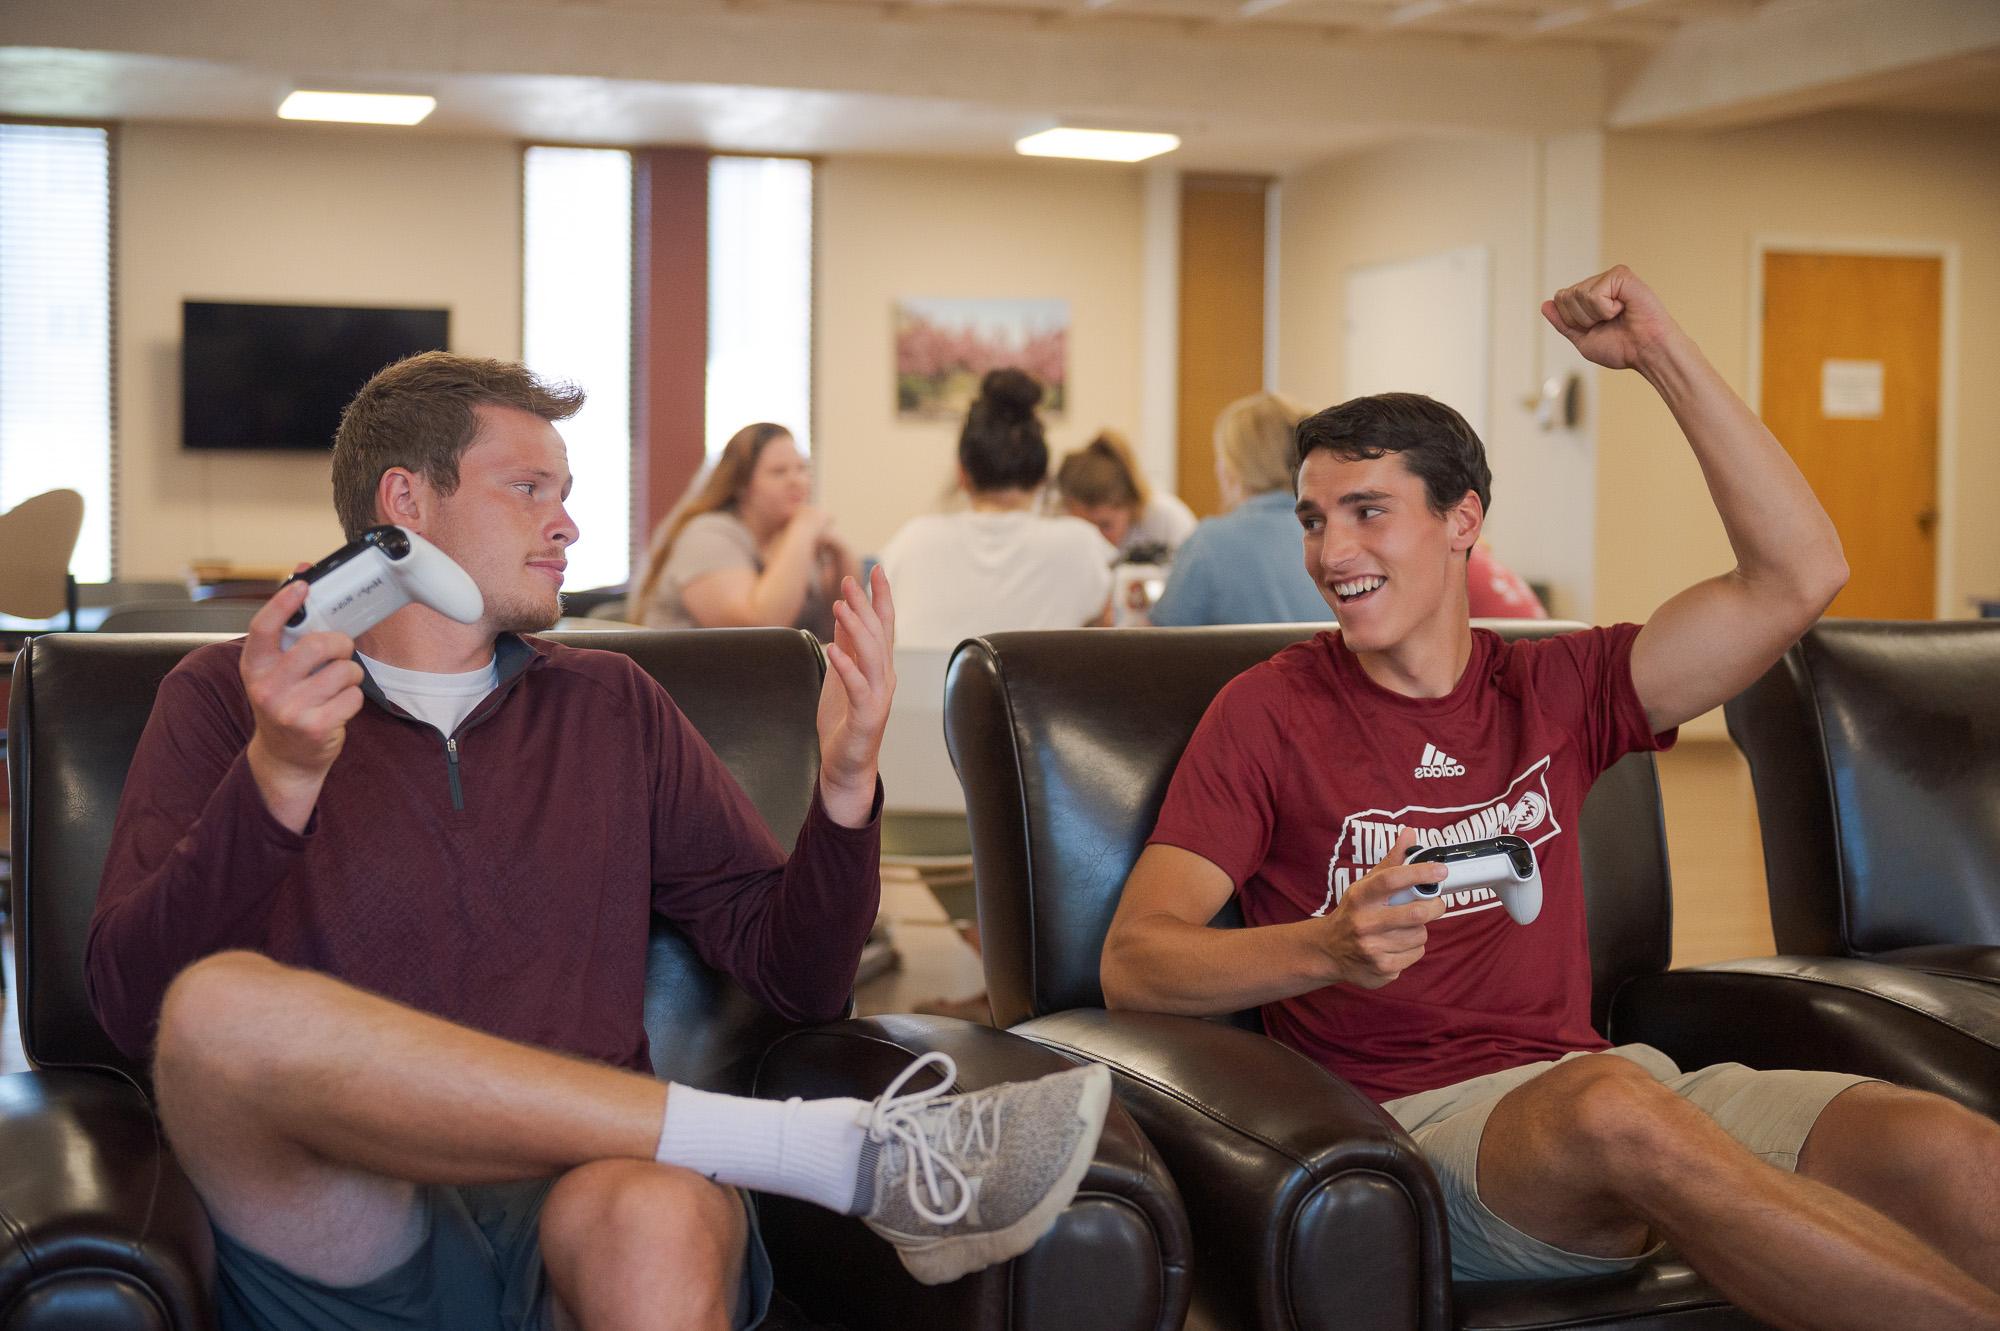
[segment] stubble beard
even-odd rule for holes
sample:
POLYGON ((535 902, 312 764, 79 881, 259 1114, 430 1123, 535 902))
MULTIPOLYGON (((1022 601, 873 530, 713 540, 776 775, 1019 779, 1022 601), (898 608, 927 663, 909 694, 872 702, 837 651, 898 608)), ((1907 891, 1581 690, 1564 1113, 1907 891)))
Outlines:
POLYGON ((489 602, 488 609, 489 618, 496 633, 538 633, 551 629, 563 614, 563 596, 558 592, 547 600, 532 599, 524 596, 517 596, 489 602))

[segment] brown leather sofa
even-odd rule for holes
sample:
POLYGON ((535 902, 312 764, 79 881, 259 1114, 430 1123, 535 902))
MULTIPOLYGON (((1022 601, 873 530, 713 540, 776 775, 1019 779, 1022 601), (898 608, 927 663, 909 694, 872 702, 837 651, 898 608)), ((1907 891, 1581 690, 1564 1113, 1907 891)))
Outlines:
POLYGON ((1764 677, 1725 707, 1729 731, 1749 760, 1764 840, 1767 882, 1776 944, 1781 952, 1837 958, 1865 958, 1944 978, 2000 985, 2000 621, 1886 622, 1828 620, 1813 628, 1764 677))
MULTIPOLYGON (((125 772, 160 678, 207 636, 50 635, 32 641, 17 660, 11 709, 20 1027, 33 1071, 0 1079, 0 1328, 178 1331, 212 1325, 207 1222, 148 1105, 146 1070, 123 1057, 94 1022, 82 990, 82 944, 125 772)), ((1180 1325, 1188 1297, 1188 1231, 1178 1195, 1143 1136, 1115 1105, 1090 1173, 1049 1237, 1021 1259, 937 1289, 916 1285, 860 1223, 799 1205, 772 1204, 762 1218, 782 1290, 812 1317, 860 1329, 894 1325, 998 1331, 1081 1326, 1167 1331, 1180 1325)), ((1064 1068, 1071 1059, 997 1031, 942 1019, 884 1018, 792 1029, 701 963, 680 936, 661 926, 652 937, 646 1019, 660 1075, 735 1093, 874 1096, 915 1053, 938 1048, 957 1059, 961 1090, 1064 1068)), ((804 820, 817 767, 815 709, 823 660, 811 636, 780 629, 688 633, 594 633, 551 637, 629 653, 666 685, 786 843, 804 820)))
MULTIPOLYGON (((1658 1260, 1607 1280, 1452 1286, 1446 1226, 1434 1177, 1405 1134, 1353 1088, 1260 1033, 1255 1012, 1216 1021, 1104 1010, 1098 976, 1100 948, 1126 876, 1151 829, 1179 755, 1216 691, 1239 672, 1314 631, 1306 625, 1244 628, 1007 633, 961 644, 947 678, 946 731, 971 815, 988 992, 1000 1024, 1060 1050, 1110 1064, 1122 1099, 1162 1154, 1185 1196, 1197 1243, 1190 1328, 1271 1331, 1566 1327, 1731 1328, 1755 1325, 1675 1259, 1658 1260)), ((1976 993, 1915 999, 1910 972, 1858 962, 1873 983, 1824 984, 1815 959, 1775 958, 1670 973, 1670 876, 1653 758, 1632 755, 1602 776, 1583 809, 1581 833, 1598 1025, 1612 1040, 1652 1042, 1691 1067, 1731 1059, 1754 1065, 1848 1068, 1942 1091, 2000 1114, 2000 1006, 1976 993)), ((1512 637, 1577 627, 1546 622, 1493 625, 1512 637)), ((1215 924, 1240 924, 1232 902, 1215 924)))

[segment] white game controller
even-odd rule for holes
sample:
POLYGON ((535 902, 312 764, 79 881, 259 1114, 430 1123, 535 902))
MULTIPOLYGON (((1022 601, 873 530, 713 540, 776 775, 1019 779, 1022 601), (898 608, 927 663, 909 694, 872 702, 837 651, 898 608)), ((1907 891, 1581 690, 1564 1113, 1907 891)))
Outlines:
POLYGON ((302 635, 317 631, 335 631, 356 638, 410 602, 422 603, 461 623, 474 624, 484 612, 483 597, 470 576, 445 553, 420 536, 399 526, 385 525, 369 529, 354 541, 289 579, 311 584, 304 604, 289 618, 280 635, 283 648, 290 649, 302 635))
POLYGON ((1493 889, 1510 917, 1519 925, 1531 924, 1538 916, 1542 905, 1542 889, 1534 853, 1528 842, 1517 836, 1503 835, 1480 840, 1436 846, 1410 853, 1405 863, 1441 862, 1448 867, 1443 882, 1417 884, 1391 895, 1385 904, 1398 906, 1482 887, 1493 889))

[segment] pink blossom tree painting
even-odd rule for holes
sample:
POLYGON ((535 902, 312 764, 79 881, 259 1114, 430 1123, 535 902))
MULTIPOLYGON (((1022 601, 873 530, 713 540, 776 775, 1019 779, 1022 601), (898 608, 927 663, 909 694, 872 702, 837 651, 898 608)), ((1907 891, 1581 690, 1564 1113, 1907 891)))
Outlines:
POLYGON ((894 304, 897 415, 902 418, 934 420, 959 419, 976 396, 980 380, 989 369, 1015 366, 1033 375, 1044 385, 1043 413, 1061 415, 1066 407, 1069 302, 1055 299, 994 299, 990 300, 902 298, 894 304))

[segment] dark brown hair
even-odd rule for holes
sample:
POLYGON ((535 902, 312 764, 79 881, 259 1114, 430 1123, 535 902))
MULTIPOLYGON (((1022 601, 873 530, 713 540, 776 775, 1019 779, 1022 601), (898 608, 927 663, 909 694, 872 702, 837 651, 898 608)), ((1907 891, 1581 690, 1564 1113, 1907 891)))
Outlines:
POLYGON ((974 493, 1034 488, 1047 479, 1049 455, 1042 424, 1035 410, 1043 395, 1042 386, 1026 372, 1011 368, 991 369, 982 380, 978 398, 971 404, 959 441, 958 458, 974 493))
POLYGON ((1297 426, 1292 471, 1295 490, 1300 469, 1313 451, 1323 449, 1344 460, 1370 460, 1391 454, 1399 454, 1406 468, 1425 483, 1428 504, 1435 515, 1443 516, 1470 491, 1478 495, 1483 511, 1490 512, 1491 473, 1480 438, 1458 411, 1427 396, 1409 393, 1390 393, 1352 399, 1306 418, 1297 426))
POLYGON ((430 351, 393 363, 371 377, 344 410, 336 433, 332 457, 332 481, 337 515, 349 541, 379 522, 375 500, 381 476, 397 466, 421 476, 441 495, 453 494, 459 482, 459 460, 477 433, 476 406, 489 405, 519 409, 551 422, 570 418, 584 405, 584 390, 570 383, 543 381, 519 363, 430 351))

